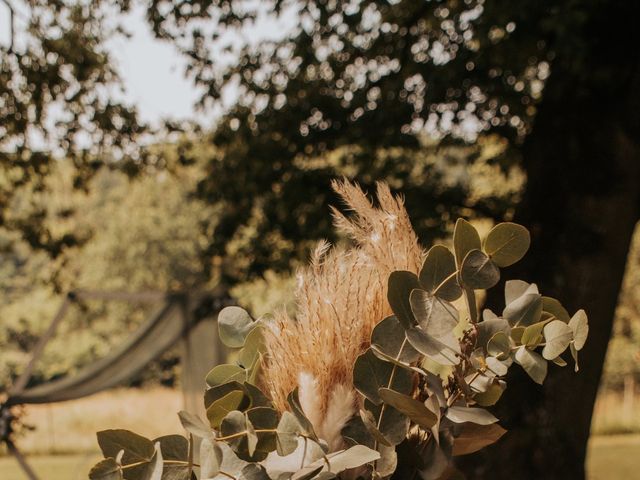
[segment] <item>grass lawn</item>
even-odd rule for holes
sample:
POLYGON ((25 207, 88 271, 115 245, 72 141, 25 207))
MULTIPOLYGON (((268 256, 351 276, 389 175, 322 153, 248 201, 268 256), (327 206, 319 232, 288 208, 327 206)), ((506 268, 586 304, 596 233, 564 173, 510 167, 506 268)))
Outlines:
MULTIPOLYGON (((617 436, 602 436, 594 437, 590 445, 588 462, 589 480, 611 480, 636 478, 637 473, 640 469, 640 435, 619 435, 617 436)), ((33 456, 30 461, 33 467, 43 480, 86 480, 89 469, 99 457, 94 454, 72 454, 51 456, 47 455, 33 456)), ((3 457, 0 460, 0 479, 5 480, 26 480, 14 459, 3 457)))
MULTIPOLYGON (((181 428, 176 412, 183 408, 183 399, 180 391, 157 387, 149 389, 116 389, 90 397, 57 404, 28 406, 25 411, 24 424, 39 426, 36 430, 27 433, 19 439, 18 444, 22 451, 29 456, 30 463, 43 480, 86 480, 89 469, 99 459, 95 432, 109 428, 122 428, 129 429, 151 438, 166 434, 180 432, 181 428)), ((640 478, 640 433, 625 435, 610 435, 617 432, 640 432, 640 408, 625 414, 618 394, 600 395, 596 406, 592 428, 596 433, 591 442, 587 461, 590 480, 610 480, 640 478)), ((14 459, 0 456, 0 480, 26 480, 14 459)), ((635 406, 640 407, 640 401, 635 406)))

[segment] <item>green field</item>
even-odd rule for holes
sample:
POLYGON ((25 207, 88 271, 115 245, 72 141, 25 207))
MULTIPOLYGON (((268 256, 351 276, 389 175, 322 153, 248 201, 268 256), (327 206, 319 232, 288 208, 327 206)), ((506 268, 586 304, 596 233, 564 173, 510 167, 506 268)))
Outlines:
MULTIPOLYGON (((599 436, 594 438, 590 445, 588 462, 589 480, 605 480, 628 479, 636 478, 637 473, 640 469, 640 435, 621 435, 617 436, 599 436)), ((78 480, 87 478, 87 472, 98 457, 97 455, 88 453, 50 456, 45 455, 31 457, 30 462, 42 480, 78 480)), ((0 461, 0 479, 5 480, 26 480, 14 459, 3 457, 0 461)))
MULTIPOLYGON (((25 411, 24 424, 39 426, 36 430, 27 433, 19 438, 18 445, 29 458, 30 463, 43 480, 69 480, 86 479, 88 471, 98 458, 95 432, 109 428, 123 428, 135 431, 150 438, 182 431, 177 415, 172 414, 184 407, 181 391, 156 387, 147 389, 116 389, 90 397, 57 404, 29 406, 25 411)), ((609 480, 637 478, 640 470, 640 409, 635 409, 631 416, 623 414, 619 397, 613 394, 605 394, 600 396, 596 405, 592 430, 597 433, 590 443, 588 462, 589 480, 609 480), (620 431, 637 432, 626 435, 610 435, 620 431)), ((0 456, 0 480, 26 480, 14 459, 0 456)))

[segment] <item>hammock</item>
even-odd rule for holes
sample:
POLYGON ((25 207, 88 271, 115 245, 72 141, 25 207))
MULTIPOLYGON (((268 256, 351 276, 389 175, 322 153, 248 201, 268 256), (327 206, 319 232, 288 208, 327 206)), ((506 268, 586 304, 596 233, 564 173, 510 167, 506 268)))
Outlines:
POLYGON ((147 364, 156 358, 179 340, 189 327, 181 317, 178 305, 166 303, 130 338, 109 355, 91 364, 72 376, 68 376, 26 389, 22 392, 9 397, 7 404, 30 404, 59 402, 84 397, 118 385, 140 372, 147 364))
MULTIPOLYGON (((9 407, 17 405, 51 403, 75 399, 91 395, 121 384, 135 376, 151 362, 181 340, 185 340, 184 362, 189 364, 183 370, 190 373, 198 369, 194 363, 209 369, 218 359, 219 352, 214 342, 207 348, 194 352, 190 345, 198 340, 189 335, 206 316, 197 312, 204 309, 209 313, 216 313, 229 301, 219 295, 203 294, 165 294, 147 293, 139 294, 88 292, 73 292, 68 295, 47 330, 40 339, 26 368, 8 393, 8 398, 0 407, 0 414, 9 415, 9 407), (49 340, 54 337, 57 327, 63 319, 70 304, 80 298, 85 299, 93 298, 148 302, 162 302, 161 307, 124 343, 116 348, 108 355, 83 368, 77 373, 31 387, 27 387, 34 368, 49 340)), ((30 479, 37 479, 12 441, 10 421, 4 423, 4 432, 0 427, 0 443, 4 442, 10 451, 18 460, 30 479)), ((194 379, 185 377, 182 385, 193 388, 194 379)))

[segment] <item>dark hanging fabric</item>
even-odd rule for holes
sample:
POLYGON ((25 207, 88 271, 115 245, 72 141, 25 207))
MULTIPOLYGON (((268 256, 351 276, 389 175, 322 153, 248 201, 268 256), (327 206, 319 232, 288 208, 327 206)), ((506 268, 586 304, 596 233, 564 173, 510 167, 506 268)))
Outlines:
POLYGON ((190 321, 182 313, 179 302, 168 300, 147 322, 124 343, 118 347, 109 355, 80 370, 78 373, 25 389, 21 392, 9 397, 5 405, 49 403, 81 398, 121 384, 142 370, 146 365, 164 352, 182 338, 184 332, 190 330, 193 325, 185 324, 190 321))

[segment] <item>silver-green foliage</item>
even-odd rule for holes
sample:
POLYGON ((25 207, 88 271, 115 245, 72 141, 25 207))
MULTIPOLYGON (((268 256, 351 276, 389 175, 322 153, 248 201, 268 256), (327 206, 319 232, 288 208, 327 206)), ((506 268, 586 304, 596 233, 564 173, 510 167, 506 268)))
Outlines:
POLYGON ((451 456, 469 454, 497 441, 506 432, 486 407, 496 404, 506 387, 505 375, 514 363, 519 364, 537 384, 545 381, 549 361, 565 367, 564 352, 569 349, 577 367, 578 352, 584 346, 588 332, 587 315, 581 310, 571 316, 556 299, 541 296, 536 285, 517 280, 505 283, 505 307, 500 315, 484 309, 481 319, 476 306, 475 291, 497 285, 501 269, 521 260, 529 246, 529 234, 522 226, 503 222, 492 229, 483 243, 473 225, 459 219, 454 232, 453 251, 439 244, 428 250, 420 275, 405 271, 395 272, 389 277, 388 300, 394 314, 379 322, 372 333, 370 346, 355 361, 352 383, 361 395, 359 412, 343 428, 346 449, 331 453, 301 409, 296 388, 288 397, 290 411, 279 413, 258 386, 263 356, 262 320, 254 321, 244 310, 233 306, 222 311, 219 320, 220 338, 230 347, 239 349, 236 363, 216 366, 207 376, 207 387, 204 398, 208 423, 184 411, 179 416, 190 439, 170 435, 153 441, 122 430, 101 431, 97 436, 105 458, 90 472, 90 479, 161 479, 165 480, 254 479, 293 480, 338 478, 341 472, 358 467, 359 478, 389 479, 401 465, 402 474, 425 480, 442 478, 451 463, 451 456), (287 472, 274 467, 268 458, 297 455, 299 466, 287 472), (200 438, 199 463, 194 463, 194 437, 200 438), (458 309, 452 302, 464 297, 467 309, 458 309))

